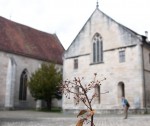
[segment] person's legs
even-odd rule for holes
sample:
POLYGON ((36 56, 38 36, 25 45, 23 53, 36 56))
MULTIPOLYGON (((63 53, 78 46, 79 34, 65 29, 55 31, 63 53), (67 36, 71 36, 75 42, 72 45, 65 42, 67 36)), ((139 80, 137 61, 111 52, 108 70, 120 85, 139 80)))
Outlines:
POLYGON ((124 110, 125 114, 125 118, 123 119, 127 119, 128 115, 128 107, 126 106, 124 110))

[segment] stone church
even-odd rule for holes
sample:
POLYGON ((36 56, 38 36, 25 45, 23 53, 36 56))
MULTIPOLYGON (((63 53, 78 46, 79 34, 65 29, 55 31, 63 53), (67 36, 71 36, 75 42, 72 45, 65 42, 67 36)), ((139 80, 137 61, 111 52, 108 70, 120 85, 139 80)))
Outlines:
MULTIPOLYGON (((97 87, 97 89, 91 92, 91 96, 96 90, 98 94, 98 98, 93 102, 93 108, 97 110, 100 114, 101 112, 105 113, 114 111, 120 112, 122 108, 121 101, 121 97, 124 96, 127 98, 130 104, 130 111, 146 112, 150 106, 150 44, 146 35, 141 35, 119 23, 101 11, 97 4, 96 8, 89 18, 85 24, 81 29, 69 47, 65 52, 64 56, 63 69, 63 80, 68 80, 66 79, 72 80, 76 77, 85 77, 83 84, 86 84, 92 81, 94 77, 94 73, 97 73, 97 79, 100 79, 106 76, 107 80, 103 81, 101 86, 97 87), (109 91, 109 93, 104 94, 102 93, 109 91)), ((80 109, 87 108, 80 103, 76 106, 76 102, 73 98, 74 96, 72 93, 70 100, 63 96, 63 111, 76 111, 80 109)), ((74 91, 77 89, 73 89, 74 91)))
POLYGON ((27 81, 30 77, 33 72, 39 68, 43 62, 54 63, 55 63, 60 70, 62 70, 62 66, 63 62, 62 58, 64 51, 64 49, 58 38, 56 34, 49 34, 29 27, 9 20, 2 17, 0 17, 0 88, 0 109, 12 109, 16 108, 20 109, 35 108, 36 104, 34 99, 32 98, 28 88, 27 85, 27 81))

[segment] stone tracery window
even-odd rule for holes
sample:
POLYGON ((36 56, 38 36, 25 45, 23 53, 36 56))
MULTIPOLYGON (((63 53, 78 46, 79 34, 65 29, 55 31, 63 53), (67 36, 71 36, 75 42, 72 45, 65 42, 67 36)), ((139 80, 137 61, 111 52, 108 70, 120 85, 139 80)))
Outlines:
POLYGON ((99 33, 96 33, 94 36, 92 42, 93 40, 93 63, 96 63, 103 62, 103 44, 102 39, 99 33))
POLYGON ((21 75, 20 80, 20 85, 19 96, 19 100, 26 100, 27 94, 27 69, 24 69, 21 75))

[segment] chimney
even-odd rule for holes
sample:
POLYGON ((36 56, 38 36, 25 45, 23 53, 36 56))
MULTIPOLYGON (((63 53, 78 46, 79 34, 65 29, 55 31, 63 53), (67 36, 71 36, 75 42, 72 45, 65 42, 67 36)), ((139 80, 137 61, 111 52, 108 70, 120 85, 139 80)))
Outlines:
POLYGON ((148 43, 148 31, 145 31, 146 40, 148 43))

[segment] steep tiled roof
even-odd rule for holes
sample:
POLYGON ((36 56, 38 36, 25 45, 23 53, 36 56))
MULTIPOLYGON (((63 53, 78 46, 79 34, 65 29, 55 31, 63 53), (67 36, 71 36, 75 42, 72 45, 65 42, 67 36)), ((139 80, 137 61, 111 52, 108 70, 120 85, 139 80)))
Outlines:
POLYGON ((62 64, 62 56, 65 50, 59 40, 55 34, 49 34, 29 27, 9 20, 2 17, 0 17, 0 50, 3 51, 16 54, 21 55, 32 58, 47 61, 51 61, 60 64, 62 64))

